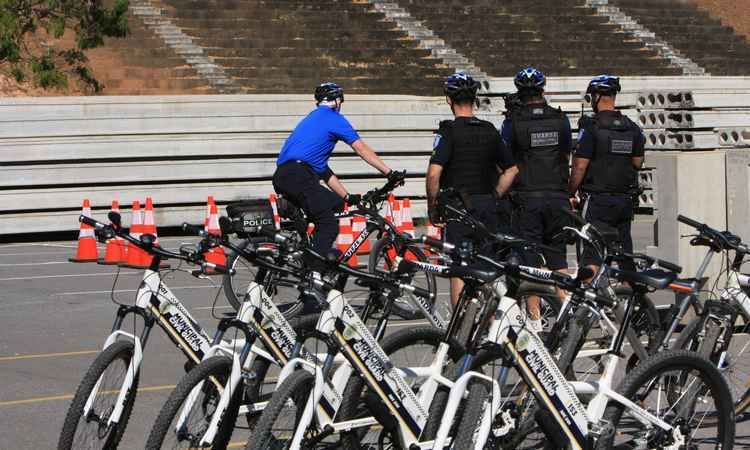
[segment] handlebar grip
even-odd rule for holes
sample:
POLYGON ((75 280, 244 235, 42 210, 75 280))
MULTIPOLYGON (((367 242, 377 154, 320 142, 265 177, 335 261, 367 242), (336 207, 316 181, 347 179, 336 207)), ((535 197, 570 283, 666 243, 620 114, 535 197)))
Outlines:
POLYGON ((694 228, 699 229, 703 227, 703 224, 700 223, 694 220, 680 214, 677 218, 678 221, 687 225, 694 228))
POLYGON ((105 225, 97 221, 96 220, 84 215, 80 215, 79 218, 79 222, 83 223, 92 227, 100 229, 104 227, 105 225))
POLYGON ((182 226, 182 231, 190 233, 199 236, 203 236, 205 232, 205 230, 203 226, 198 225, 194 225, 187 223, 183 223, 182 226))
POLYGON ((566 206, 567 207, 562 207, 561 210, 563 212, 567 215, 574 220, 574 222, 580 226, 586 225, 587 222, 585 221, 583 217, 577 213, 573 211, 566 206))
POLYGON ((680 266, 676 264, 666 261, 659 259, 657 259, 657 264, 661 267, 665 269, 673 272, 679 274, 682 272, 683 268, 680 266))
POLYGON ((595 299, 595 301, 599 304, 610 308, 614 307, 616 303, 611 299, 608 297, 602 295, 596 294, 595 299))
POLYGON ((424 244, 437 249, 447 252, 453 251, 456 247, 454 245, 449 243, 432 238, 428 236, 422 236, 421 240, 424 244))

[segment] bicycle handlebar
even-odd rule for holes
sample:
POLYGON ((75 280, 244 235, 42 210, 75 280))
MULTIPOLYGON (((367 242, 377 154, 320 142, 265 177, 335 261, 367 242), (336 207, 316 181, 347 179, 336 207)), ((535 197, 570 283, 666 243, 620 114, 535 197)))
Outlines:
POLYGON ((750 253, 750 247, 742 243, 741 239, 737 236, 728 231, 722 232, 710 227, 706 224, 697 221, 680 214, 676 219, 680 222, 698 230, 700 236, 710 241, 716 246, 715 250, 717 251, 722 249, 727 250, 734 250, 740 253, 745 254, 750 253))

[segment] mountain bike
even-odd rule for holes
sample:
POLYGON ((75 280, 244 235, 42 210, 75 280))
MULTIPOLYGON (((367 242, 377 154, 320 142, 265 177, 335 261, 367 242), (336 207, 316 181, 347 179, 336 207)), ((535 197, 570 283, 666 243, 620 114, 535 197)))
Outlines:
MULTIPOLYGON (((380 206, 393 190, 404 183, 404 176, 387 182, 384 186, 372 190, 363 195, 359 205, 352 205, 348 211, 334 214, 338 219, 351 218, 358 216, 366 218, 365 229, 340 256, 341 262, 349 262, 367 240, 375 235, 376 241, 372 247, 368 266, 371 271, 380 270, 388 270, 394 257, 407 255, 418 260, 426 261, 427 257, 419 246, 414 244, 408 234, 398 231, 394 225, 380 214, 380 206)), ((303 310, 303 300, 293 294, 293 289, 281 291, 272 275, 263 269, 254 266, 236 252, 231 252, 226 265, 234 271, 233 275, 224 277, 225 294, 235 309, 239 309, 243 297, 251 280, 265 286, 268 293, 273 296, 279 307, 286 317, 292 317, 303 310)), ((273 249, 277 245, 262 236, 252 235, 256 230, 258 225, 274 225, 273 212, 269 203, 264 200, 255 200, 227 206, 229 217, 243 224, 250 233, 240 234, 241 240, 235 244, 239 249, 249 244, 264 245, 273 249)), ((405 292, 405 298, 399 298, 392 308, 394 313, 408 320, 421 317, 420 311, 409 298, 422 302, 430 299, 430 305, 437 301, 435 276, 419 272, 403 282, 415 285, 427 290, 432 296, 428 298, 417 297, 405 292)), ((307 227, 309 221, 300 209, 280 196, 278 203, 278 213, 281 218, 280 228, 297 233, 299 241, 308 242, 307 227)))
MULTIPOLYGON (((245 338, 243 346, 236 348, 216 345, 210 349, 203 362, 187 373, 171 394, 155 422, 146 447, 150 449, 158 449, 164 446, 186 445, 197 447, 225 448, 230 438, 238 414, 246 414, 251 430, 258 416, 266 407, 271 393, 261 393, 261 387, 272 365, 284 367, 292 357, 300 357, 314 364, 322 364, 322 356, 297 344, 314 335, 317 317, 308 316, 300 320, 294 328, 261 285, 251 282, 236 318, 223 320, 224 328, 232 327, 241 330, 245 338), (213 381, 217 378, 223 381, 218 387, 213 381), (213 404, 212 408, 204 408, 207 403, 213 404)), ((277 265, 275 261, 286 260, 288 256, 300 258, 300 249, 307 244, 299 241, 296 233, 270 232, 266 241, 275 243, 280 255, 274 258, 266 257, 270 250, 265 244, 237 246, 224 237, 219 242, 241 257, 287 284, 296 285, 299 290, 311 296, 319 296, 317 291, 307 288, 311 271, 295 264, 277 265)), ((384 303, 381 291, 370 289, 369 298, 360 312, 365 322, 378 310, 382 310, 374 332, 378 339, 383 336, 389 322, 390 311, 396 297, 387 295, 384 303)), ((323 389, 323 408, 329 414, 341 405, 341 389, 327 383, 323 389)), ((423 305, 417 304, 435 328, 445 328, 445 324, 435 317, 423 305)), ((224 236, 237 232, 238 228, 223 217, 220 223, 224 236)), ((388 353, 396 352, 405 340, 399 339, 386 346, 388 353)), ((340 357, 333 362, 340 366, 344 359, 340 357)), ((415 290, 425 297, 429 292, 415 290)))
MULTIPOLYGON (((649 288, 662 289, 676 278, 674 273, 657 270, 636 273, 602 266, 589 288, 580 279, 556 272, 497 261, 479 253, 475 258, 497 268, 496 273, 475 271, 475 276, 491 284, 491 292, 485 289, 484 309, 476 321, 474 336, 487 338, 483 347, 470 347, 462 365, 468 372, 459 375, 456 386, 471 372, 473 358, 480 351, 501 361, 498 373, 492 372, 493 385, 477 381, 469 386, 470 411, 464 413, 458 434, 484 446, 489 436, 498 441, 508 443, 524 413, 516 408, 525 405, 519 399, 532 393, 540 412, 538 421, 551 445, 557 448, 608 448, 612 446, 645 445, 649 448, 677 448, 698 442, 721 448, 731 446, 734 436, 734 415, 728 388, 717 369, 707 360, 692 352, 678 351, 662 352, 640 363, 622 382, 617 390, 612 388, 616 375, 626 361, 622 352, 626 329, 632 316, 634 301, 627 303, 623 325, 610 324, 619 329, 602 359, 605 368, 601 376, 592 382, 568 381, 537 333, 525 326, 525 318, 517 301, 506 296, 508 287, 498 278, 502 274, 555 284, 571 293, 570 301, 578 308, 587 308, 606 318, 605 311, 615 305, 615 300, 599 293, 596 287, 604 276, 610 275, 630 284, 637 292, 649 288), (717 414, 715 433, 698 426, 707 413, 717 414), (713 435, 696 437, 697 430, 713 435)), ((453 389, 444 413, 447 417, 458 410, 461 393, 453 389)), ((435 448, 441 448, 454 425, 444 422, 436 435, 435 448)), ((452 269, 434 269, 444 276, 452 269)), ((440 249, 440 242, 429 242, 440 249)), ((418 262, 407 262, 411 265, 424 265, 418 262)))
POLYGON ((82 215, 78 220, 93 227, 98 238, 103 242, 118 236, 153 256, 150 266, 146 268, 133 305, 120 305, 117 310, 111 332, 105 341, 102 351, 92 363, 77 390, 65 418, 58 444, 58 449, 103 448, 116 448, 121 440, 131 414, 138 388, 140 368, 145 347, 154 325, 158 324, 178 349, 182 351, 190 364, 199 364, 212 347, 220 344, 222 338, 218 332, 212 339, 187 309, 165 284, 159 272, 162 259, 177 259, 200 266, 191 273, 197 277, 209 271, 223 273, 228 269, 204 261, 202 255, 211 245, 210 240, 203 238, 195 250, 182 247, 179 254, 157 246, 153 235, 142 235, 140 240, 134 238, 120 226, 120 216, 116 213, 110 213, 111 226, 82 215), (143 321, 143 328, 139 335, 124 330, 123 325, 128 317, 139 318, 143 321))
MULTIPOLYGON (((692 236, 691 245, 708 247, 706 255, 700 268, 705 270, 713 255, 733 251, 735 257, 717 276, 717 285, 722 275, 726 277, 725 287, 716 293, 715 297, 703 302, 696 316, 684 328, 673 348, 694 350, 711 359, 717 366, 729 384, 738 422, 748 419, 746 412, 750 403, 750 363, 748 359, 750 343, 750 276, 741 272, 746 255, 750 254, 750 248, 742 242, 740 238, 728 231, 719 231, 687 217, 680 215, 677 220, 696 230, 699 234, 692 236)), ((708 418, 707 425, 715 424, 716 418, 708 418)), ((692 292, 691 297, 697 297, 697 292, 692 292)))

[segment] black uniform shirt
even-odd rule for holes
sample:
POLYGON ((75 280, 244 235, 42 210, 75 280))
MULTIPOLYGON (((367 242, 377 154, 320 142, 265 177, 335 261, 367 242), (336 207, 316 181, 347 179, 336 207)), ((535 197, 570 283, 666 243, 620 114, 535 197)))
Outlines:
MULTIPOLYGON (((429 163, 444 166, 450 162, 454 149, 451 133, 451 127, 441 127, 435 135, 432 155, 429 163)), ((512 154, 506 146, 497 130, 495 129, 497 136, 495 145, 496 163, 503 171, 515 165, 512 154)), ((453 126, 464 126, 468 124, 472 121, 478 121, 481 119, 464 117, 458 117, 453 122, 453 126)))

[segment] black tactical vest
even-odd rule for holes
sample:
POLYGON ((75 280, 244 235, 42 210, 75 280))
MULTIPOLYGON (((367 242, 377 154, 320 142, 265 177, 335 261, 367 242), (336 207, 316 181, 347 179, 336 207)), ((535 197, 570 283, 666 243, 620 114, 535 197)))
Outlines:
POLYGON ((638 138, 641 133, 639 127, 620 113, 607 112, 598 114, 591 118, 582 118, 578 128, 583 128, 587 132, 593 133, 595 146, 594 156, 589 163, 582 187, 584 192, 615 193, 632 193, 637 187, 637 172, 632 163, 633 152, 638 138))
POLYGON ((513 189, 517 191, 566 191, 569 177, 569 161, 570 149, 559 147, 563 139, 562 133, 566 132, 565 122, 568 120, 564 113, 545 104, 527 105, 517 110, 512 116, 514 143, 513 147, 514 157, 519 169, 513 189))
POLYGON ((452 187, 467 194, 489 194, 493 192, 497 181, 497 153, 499 135, 494 126, 489 122, 474 118, 459 118, 453 121, 441 121, 439 132, 445 139, 449 139, 453 146, 451 159, 443 168, 440 183, 441 188, 452 187))

